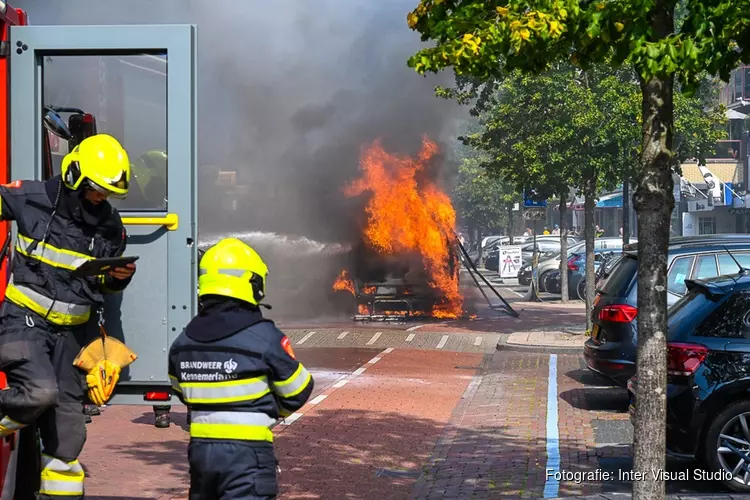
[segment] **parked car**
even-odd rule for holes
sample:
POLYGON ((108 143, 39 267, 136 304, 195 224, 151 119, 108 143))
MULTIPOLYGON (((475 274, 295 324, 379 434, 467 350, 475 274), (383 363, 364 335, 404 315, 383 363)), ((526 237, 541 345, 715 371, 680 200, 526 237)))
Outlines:
MULTIPOLYGON (((559 236, 537 236, 537 247, 542 255, 549 256, 560 252, 560 241, 559 236)), ((497 272, 499 268, 499 247, 495 247, 488 255, 485 261, 485 268, 497 272)), ((533 253, 534 245, 532 241, 524 245, 521 249, 522 257, 524 264, 531 260, 533 253)), ((569 245, 575 244, 578 240, 572 237, 568 239, 569 245)))
MULTIPOLYGON (((586 253, 574 253, 568 260, 567 266, 568 280, 568 297, 585 301, 585 275, 586 253)), ((598 249, 594 251, 595 259, 594 265, 595 279, 597 284, 603 283, 604 279, 608 277, 614 267, 622 256, 622 251, 615 249, 598 249)), ((555 272, 549 273, 544 283, 544 287, 547 292, 557 294, 561 293, 560 271, 555 272)))
MULTIPOLYGON (((584 343, 584 356, 588 368, 622 386, 634 375, 637 339, 637 252, 627 250, 598 293, 592 313, 593 329, 590 338, 584 343)), ((740 269, 724 248, 728 249, 741 264, 750 268, 750 234, 723 234, 719 235, 674 238, 669 244, 667 261, 668 269, 667 279, 668 305, 673 305, 687 292, 686 280, 706 278, 735 273, 740 269)))
MULTIPOLYGON (((747 457, 750 450, 750 433, 747 422, 750 418, 750 275, 741 273, 704 280, 685 280, 687 294, 669 311, 667 340, 668 344, 667 371, 668 376, 666 433, 667 449, 671 454, 700 460, 711 477, 726 476, 721 480, 729 489, 750 494, 750 462, 747 457)), ((634 416, 636 405, 637 378, 633 377, 628 382, 631 421, 634 416)))
MULTIPOLYGON (((539 262, 537 268, 537 274, 539 277, 539 290, 555 293, 560 293, 546 289, 544 284, 549 274, 559 270, 561 257, 560 246, 558 243, 558 251, 550 256, 539 262)), ((594 249, 614 249, 621 250, 622 246, 622 238, 616 237, 594 239, 594 249)), ((526 286, 531 283, 532 273, 532 267, 530 263, 522 266, 519 270, 518 276, 519 284, 526 286)), ((585 252, 585 241, 579 241, 568 247, 567 258, 576 253, 585 252)))

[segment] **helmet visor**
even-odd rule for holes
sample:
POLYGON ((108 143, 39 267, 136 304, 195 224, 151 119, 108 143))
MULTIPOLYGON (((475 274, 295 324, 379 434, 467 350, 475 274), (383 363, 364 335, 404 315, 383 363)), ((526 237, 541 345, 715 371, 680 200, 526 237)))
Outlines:
POLYGON ((114 198, 122 199, 126 197, 129 186, 129 182, 124 171, 116 178, 112 179, 101 179, 107 182, 104 185, 94 182, 90 179, 86 179, 88 187, 98 192, 114 198), (126 190, 126 194, 118 194, 112 190, 122 190, 126 190))

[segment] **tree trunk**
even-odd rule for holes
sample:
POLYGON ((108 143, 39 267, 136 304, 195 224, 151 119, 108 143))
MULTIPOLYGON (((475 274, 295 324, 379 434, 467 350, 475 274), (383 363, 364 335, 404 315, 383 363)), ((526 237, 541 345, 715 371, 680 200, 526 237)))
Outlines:
MULTIPOLYGON (((673 135, 673 79, 654 78, 640 83, 643 96, 643 134, 641 167, 634 199, 637 216, 638 240, 638 268, 637 367, 636 412, 634 428, 634 470, 647 472, 646 480, 633 482, 633 499, 665 499, 665 482, 653 480, 650 471, 665 469, 666 383, 667 282, 666 277, 671 214, 674 205, 671 154, 673 135)), ((673 9, 661 0, 657 0, 653 11, 651 23, 657 34, 665 36, 673 30, 673 9)))
POLYGON ((586 319, 587 331, 591 331, 593 326, 591 316, 592 305, 595 292, 594 248, 595 230, 595 220, 594 213, 597 188, 596 174, 592 173, 591 177, 586 183, 584 190, 584 232, 586 257, 585 268, 585 291, 586 319))
POLYGON ((514 229, 513 210, 513 203, 509 203, 507 208, 508 214, 508 235, 510 238, 509 244, 513 244, 514 229))
POLYGON ((622 237, 623 245, 629 244, 630 238, 630 208, 629 179, 627 175, 623 182, 622 195, 623 205, 623 222, 622 220, 623 235, 622 237))
POLYGON ((568 277, 567 258, 568 248, 567 239, 568 235, 567 216, 567 200, 568 192, 566 191, 560 193, 560 202, 559 206, 560 218, 560 237, 561 247, 560 260, 561 258, 560 270, 561 302, 565 303, 569 301, 568 290, 568 277))

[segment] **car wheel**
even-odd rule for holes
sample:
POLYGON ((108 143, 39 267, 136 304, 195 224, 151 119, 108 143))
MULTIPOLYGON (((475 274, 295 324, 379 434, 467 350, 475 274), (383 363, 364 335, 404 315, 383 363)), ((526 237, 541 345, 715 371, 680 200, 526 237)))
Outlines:
POLYGON ((547 280, 550 274, 549 270, 548 272, 543 273, 539 278, 538 283, 540 292, 547 292, 548 290, 547 286, 546 285, 547 280))
POLYGON ((731 475, 731 479, 720 481, 735 492, 750 493, 750 464, 746 459, 750 453, 750 400, 745 400, 732 403, 714 418, 707 431, 704 443, 704 453, 706 464, 710 472, 718 474, 721 470, 727 476, 731 475))
POLYGON ((518 279, 519 285, 523 286, 527 286, 530 285, 530 281, 522 274, 523 275, 519 275, 518 279))
POLYGON ((579 300, 585 301, 586 295, 586 279, 584 278, 578 281, 576 288, 577 296, 579 300))

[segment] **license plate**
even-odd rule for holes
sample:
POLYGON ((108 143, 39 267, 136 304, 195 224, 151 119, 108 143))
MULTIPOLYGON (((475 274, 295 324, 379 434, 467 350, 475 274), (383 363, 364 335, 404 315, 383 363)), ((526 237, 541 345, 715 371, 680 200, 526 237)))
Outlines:
POLYGON ((598 340, 598 336, 600 332, 600 328, 598 324, 594 324, 592 330, 591 336, 594 340, 598 340))

